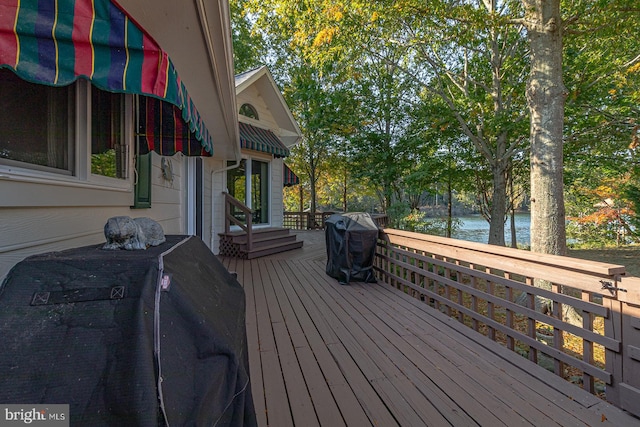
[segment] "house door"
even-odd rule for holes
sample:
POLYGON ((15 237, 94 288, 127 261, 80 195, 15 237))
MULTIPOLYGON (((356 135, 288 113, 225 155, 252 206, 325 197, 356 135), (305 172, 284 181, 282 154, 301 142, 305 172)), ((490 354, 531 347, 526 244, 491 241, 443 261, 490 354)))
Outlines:
MULTIPOLYGON (((258 160, 242 159, 240 166, 228 171, 227 179, 227 183, 229 194, 253 210, 252 222, 257 225, 270 223, 270 184, 269 163, 258 160)), ((245 219, 238 217, 243 214, 238 211, 233 214, 240 220, 245 219)))
POLYGON ((202 159, 198 157, 187 157, 187 167, 186 192, 187 196, 186 209, 186 232, 190 235, 196 235, 203 239, 203 166, 202 159))

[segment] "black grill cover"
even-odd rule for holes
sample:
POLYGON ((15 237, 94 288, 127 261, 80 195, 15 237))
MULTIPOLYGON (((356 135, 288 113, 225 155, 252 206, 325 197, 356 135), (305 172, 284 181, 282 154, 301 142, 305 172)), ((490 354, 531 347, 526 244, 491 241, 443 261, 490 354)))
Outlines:
POLYGON ((378 227, 368 213, 348 213, 346 214, 333 214, 325 220, 325 231, 327 258, 326 273, 337 280, 342 284, 346 284, 352 281, 376 282, 373 268, 378 234, 378 227))
POLYGON ((70 404, 70 425, 155 426, 160 425, 239 426, 256 424, 249 383, 245 323, 245 302, 243 289, 198 237, 167 236, 167 243, 142 251, 104 251, 98 245, 30 257, 14 266, 0 288, 0 334, 3 346, 0 352, 0 403, 33 404, 70 404))

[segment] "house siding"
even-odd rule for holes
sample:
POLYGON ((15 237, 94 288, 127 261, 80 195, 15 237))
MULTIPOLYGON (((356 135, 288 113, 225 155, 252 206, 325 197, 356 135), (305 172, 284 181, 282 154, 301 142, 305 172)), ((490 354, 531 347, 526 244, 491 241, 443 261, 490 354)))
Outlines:
MULTIPOLYGON (((172 164, 172 179, 164 178, 161 167, 162 157, 154 153, 152 157, 151 208, 133 209, 135 176, 132 153, 130 160, 130 174, 128 180, 112 180, 91 176, 89 158, 91 134, 86 125, 87 111, 78 110, 76 134, 74 176, 61 175, 19 168, 0 163, 0 281, 17 262, 31 255, 104 242, 103 228, 108 218, 115 216, 149 217, 161 223, 166 234, 185 234, 187 221, 187 160, 181 153, 167 158, 172 164)), ((121 5, 170 56, 214 140, 214 159, 203 158, 203 241, 212 247, 217 243, 217 232, 223 229, 222 174, 213 174, 212 170, 224 168, 227 159, 235 158, 239 152, 235 92, 233 85, 232 49, 227 1, 199 5, 165 1, 122 0, 121 5)), ((126 125, 125 134, 132 149, 134 143, 133 96, 127 95, 126 125)), ((86 96, 90 84, 82 78, 78 83, 77 97, 86 96)))
POLYGON ((276 158, 271 163, 271 198, 272 204, 271 208, 272 216, 272 226, 277 227, 283 227, 283 212, 284 208, 283 203, 283 160, 280 158, 276 158))
POLYGON ((250 86, 241 93, 237 94, 238 108, 244 104, 247 103, 253 106, 256 110, 260 120, 255 120, 244 116, 240 116, 242 121, 264 128, 270 129, 278 135, 279 133, 279 127, 265 101, 256 87, 250 86))
POLYGON ((224 232, 224 222, 225 208, 223 191, 226 191, 226 172, 224 162, 220 161, 215 162, 212 160, 207 161, 210 165, 209 173, 211 184, 211 191, 209 192, 211 203, 209 203, 211 207, 211 221, 213 225, 213 229, 211 233, 211 240, 210 248, 214 254, 218 254, 220 238, 218 233, 224 232), (217 172, 211 173, 214 169, 217 172))
POLYGON ((130 209, 133 202, 132 180, 128 189, 118 189, 71 182, 46 182, 42 179, 22 180, 16 177, 0 176, 0 192, 2 203, 0 207, 0 278, 4 277, 16 263, 31 255, 105 242, 103 229, 107 219, 114 216, 149 217, 159 222, 167 234, 184 234, 182 177, 183 163, 175 156, 169 159, 173 166, 173 183, 162 178, 161 157, 154 153, 152 161, 152 207, 148 209, 130 209))

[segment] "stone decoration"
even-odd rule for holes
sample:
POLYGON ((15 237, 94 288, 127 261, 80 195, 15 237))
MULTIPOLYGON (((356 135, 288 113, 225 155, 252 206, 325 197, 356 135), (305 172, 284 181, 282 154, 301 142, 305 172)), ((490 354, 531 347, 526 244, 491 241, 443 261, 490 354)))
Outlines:
POLYGON ((102 249, 109 250, 121 249, 130 250, 144 250, 151 246, 157 246, 165 242, 166 240, 162 227, 159 223, 148 217, 133 218, 126 216, 117 216, 109 218, 104 228, 104 232, 106 239, 106 243, 102 249))

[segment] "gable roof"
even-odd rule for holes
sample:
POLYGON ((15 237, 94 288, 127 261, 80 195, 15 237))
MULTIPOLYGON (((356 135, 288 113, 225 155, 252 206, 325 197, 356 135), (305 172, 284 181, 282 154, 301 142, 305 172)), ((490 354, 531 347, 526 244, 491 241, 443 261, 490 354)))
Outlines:
POLYGON ((235 76, 236 95, 241 93, 251 87, 255 87, 268 106, 271 113, 279 128, 279 137, 283 144, 288 148, 296 144, 302 136, 302 132, 288 107, 280 90, 274 80, 270 72, 266 66, 261 67, 239 74, 235 76))

